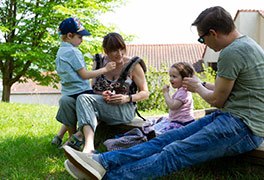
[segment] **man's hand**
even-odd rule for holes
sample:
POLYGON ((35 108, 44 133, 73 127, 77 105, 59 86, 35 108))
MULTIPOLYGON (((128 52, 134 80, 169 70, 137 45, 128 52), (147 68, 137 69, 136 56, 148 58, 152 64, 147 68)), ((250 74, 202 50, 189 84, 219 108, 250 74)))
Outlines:
POLYGON ((183 80, 183 87, 187 89, 187 90, 192 92, 196 92, 198 88, 202 86, 201 81, 197 76, 192 76, 194 77, 185 77, 183 80))

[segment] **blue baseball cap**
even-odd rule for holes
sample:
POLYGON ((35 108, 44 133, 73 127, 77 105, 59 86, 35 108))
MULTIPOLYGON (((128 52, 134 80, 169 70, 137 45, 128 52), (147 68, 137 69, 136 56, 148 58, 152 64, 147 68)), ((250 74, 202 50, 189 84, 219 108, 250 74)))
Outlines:
POLYGON ((85 30, 85 29, 78 18, 75 18, 71 17, 69 18, 68 18, 62 21, 60 25, 59 26, 59 33, 63 35, 67 34, 68 33, 74 33, 84 36, 88 36, 92 34, 89 31, 85 30))

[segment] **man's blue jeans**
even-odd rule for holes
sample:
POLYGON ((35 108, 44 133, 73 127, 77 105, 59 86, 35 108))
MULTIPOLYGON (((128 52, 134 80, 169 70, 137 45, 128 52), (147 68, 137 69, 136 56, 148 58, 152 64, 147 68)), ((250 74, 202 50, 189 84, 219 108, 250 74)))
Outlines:
POLYGON ((100 159, 107 172, 104 178, 107 179, 131 179, 135 180, 142 179, 150 179, 166 175, 192 165, 220 157, 240 154, 257 148, 262 142, 263 138, 252 134, 251 130, 238 118, 233 116, 229 113, 224 113, 220 111, 217 111, 186 126, 178 129, 172 130, 149 141, 132 147, 127 149, 115 151, 107 152, 100 155, 100 159))

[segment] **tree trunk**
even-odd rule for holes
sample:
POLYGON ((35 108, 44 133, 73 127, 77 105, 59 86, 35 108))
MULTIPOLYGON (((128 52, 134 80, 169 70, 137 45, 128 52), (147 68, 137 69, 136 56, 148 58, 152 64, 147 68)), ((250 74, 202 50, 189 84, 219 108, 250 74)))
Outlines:
POLYGON ((2 97, 2 101, 5 102, 10 102, 10 98, 11 86, 9 84, 5 85, 3 81, 3 86, 2 97))

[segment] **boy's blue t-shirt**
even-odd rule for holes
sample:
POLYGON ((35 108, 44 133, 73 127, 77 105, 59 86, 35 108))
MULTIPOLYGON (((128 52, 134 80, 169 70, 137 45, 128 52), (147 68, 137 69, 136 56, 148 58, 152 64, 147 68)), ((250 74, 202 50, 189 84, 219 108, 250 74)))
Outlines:
POLYGON ((71 95, 80 93, 84 91, 91 90, 92 90, 89 80, 84 80, 79 76, 80 75, 76 72, 82 68, 86 68, 86 64, 85 63, 84 58, 80 50, 72 45, 72 44, 65 42, 61 42, 61 44, 56 56, 56 70, 61 80, 61 93, 64 95, 71 95))

